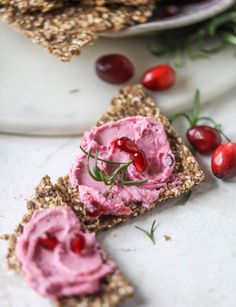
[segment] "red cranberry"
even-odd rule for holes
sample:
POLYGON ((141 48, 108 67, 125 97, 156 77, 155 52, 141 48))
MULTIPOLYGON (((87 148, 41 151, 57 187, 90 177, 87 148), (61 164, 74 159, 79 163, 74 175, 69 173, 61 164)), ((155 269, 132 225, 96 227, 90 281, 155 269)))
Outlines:
POLYGON ((225 179, 230 178, 236 176, 236 143, 229 142, 221 145, 214 151, 211 164, 213 174, 217 177, 220 178, 225 179))
POLYGON ((145 154, 142 150, 139 150, 134 154, 133 159, 133 164, 138 171, 140 172, 144 172, 146 170, 148 163, 147 165, 147 160, 145 154))
POLYGON ((133 154, 137 152, 138 151, 138 147, 135 142, 130 139, 126 137, 123 137, 121 138, 116 141, 116 145, 119 149, 128 153, 133 154))
POLYGON ((85 242, 86 244, 84 236, 80 234, 77 234, 71 241, 71 249, 75 254, 79 254, 85 247, 85 242))
POLYGON ((57 245, 58 243, 58 242, 57 238, 49 234, 45 234, 47 235, 45 237, 41 237, 38 239, 38 243, 44 248, 48 250, 53 251, 57 245))
POLYGON ((177 5, 171 4, 167 5, 166 4, 163 10, 163 13, 164 17, 171 17, 175 16, 179 13, 180 9, 177 5))
POLYGON ((203 154, 209 154, 213 152, 222 142, 222 138, 220 132, 216 129, 209 126, 201 125, 197 126, 195 126, 191 128, 187 131, 187 137, 192 146, 199 152, 203 154))
POLYGON ((119 84, 127 82, 127 81, 133 77, 134 73, 134 67, 130 60, 126 57, 122 55, 118 54, 109 54, 101 57, 96 61, 96 72, 99 77, 103 80, 109 83, 115 84, 119 84))
POLYGON ((102 210, 99 203, 95 201, 94 202, 88 205, 87 204, 85 209, 86 211, 86 215, 90 217, 91 218, 96 218, 101 215, 102 211, 102 210))
POLYGON ((150 69, 145 72, 141 79, 143 86, 151 90, 165 90, 169 88, 174 85, 176 79, 174 70, 171 66, 163 64, 164 65, 159 65, 154 67, 150 69))

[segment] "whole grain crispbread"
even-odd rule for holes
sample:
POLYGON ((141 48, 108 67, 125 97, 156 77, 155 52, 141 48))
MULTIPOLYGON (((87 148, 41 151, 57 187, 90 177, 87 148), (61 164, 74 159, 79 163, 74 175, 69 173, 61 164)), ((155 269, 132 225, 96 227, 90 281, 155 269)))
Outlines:
MULTIPOLYGON (((129 216, 103 216, 93 219, 87 217, 83 205, 80 201, 78 190, 72 187, 67 176, 59 178, 57 182, 54 186, 57 190, 60 196, 77 214, 89 230, 94 231, 98 231, 110 229, 116 225, 124 222, 131 218, 142 214, 158 206, 161 202, 175 198, 189 191, 195 186, 201 183, 204 179, 204 174, 195 158, 171 125, 167 117, 160 113, 159 107, 157 108, 153 99, 146 93, 141 85, 137 85, 135 86, 128 86, 121 90, 112 100, 111 106, 107 112, 103 115, 97 123, 98 126, 108 122, 118 120, 130 116, 138 116, 136 115, 148 116, 162 122, 164 126, 172 151, 175 155, 176 164, 175 165, 174 174, 179 174, 183 177, 181 183, 176 187, 168 185, 166 189, 161 195, 158 201, 152 204, 147 208, 142 206, 138 203, 133 203, 129 204, 134 213, 129 216)), ((34 207, 34 200, 31 206, 34 207)))
MULTIPOLYGON (((44 13, 55 9, 64 7, 67 5, 76 3, 76 0, 0 0, 1 5, 13 7, 23 13, 30 12, 30 13, 35 12, 42 12, 44 13)), ((98 6, 117 4, 136 6, 147 4, 150 0, 95 0, 80 0, 80 4, 98 6)))
POLYGON ((81 0, 81 3, 83 3, 87 5, 96 5, 100 6, 114 4, 121 4, 135 6, 146 4, 151 1, 149 0, 81 0))
MULTIPOLYGON (((110 307, 115 306, 128 297, 132 296, 133 292, 133 288, 119 269, 117 269, 113 274, 106 277, 101 283, 101 290, 97 294, 82 297, 74 296, 62 298, 54 301, 57 307, 103 307, 107 306, 110 307)), ((1 238, 9 241, 8 251, 7 255, 8 267, 22 273, 20 264, 17 260, 15 252, 15 249, 17 238, 23 231, 24 226, 29 222, 33 214, 36 209, 41 209, 41 210, 63 205, 63 199, 60 195, 60 192, 52 184, 49 177, 45 176, 41 181, 35 191, 35 196, 27 205, 28 210, 16 228, 14 234, 8 235, 3 235, 1 238)), ((87 227, 83 227, 85 231, 87 227)))
POLYGON ((13 6, 3 6, 0 10, 0 15, 2 19, 30 38, 33 42, 41 45, 51 53, 57 56, 63 61, 69 61, 74 56, 80 54, 81 48, 86 45, 91 44, 96 40, 99 34, 106 31, 118 31, 135 24, 146 22, 152 15, 155 6, 154 0, 150 0, 147 5, 140 5, 136 7, 132 6, 119 5, 105 6, 95 6, 95 7, 78 4, 69 5, 46 13, 39 12, 31 13, 22 13, 13 6))
POLYGON ((174 174, 181 174, 182 178, 181 184, 176 187, 169 185, 161 195, 159 201, 146 208, 137 203, 128 204, 133 210, 132 216, 104 216, 94 219, 87 217, 83 205, 80 201, 78 190, 72 187, 67 176, 58 178, 56 184, 52 184, 48 176, 44 177, 39 184, 36 189, 35 195, 27 204, 28 211, 26 216, 26 220, 31 217, 35 209, 44 208, 61 205, 61 203, 65 203, 73 209, 88 230, 97 231, 109 229, 116 225, 126 221, 132 217, 142 214, 158 206, 159 203, 179 196, 187 192, 204 180, 204 174, 196 160, 190 151, 178 135, 170 124, 166 116, 160 113, 159 109, 156 107, 153 99, 147 95, 141 85, 129 86, 123 89, 113 98, 111 106, 107 112, 103 115, 97 123, 97 125, 101 125, 107 122, 118 120, 125 117, 139 115, 151 117, 162 122, 176 160, 174 174))

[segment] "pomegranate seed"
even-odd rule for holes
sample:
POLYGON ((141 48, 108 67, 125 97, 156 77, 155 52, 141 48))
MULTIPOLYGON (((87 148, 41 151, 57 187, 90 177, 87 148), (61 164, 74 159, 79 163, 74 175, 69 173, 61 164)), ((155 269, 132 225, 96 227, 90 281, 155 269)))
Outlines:
POLYGON ((163 13, 164 17, 171 17, 175 16, 179 13, 180 9, 177 5, 171 4, 167 5, 166 4, 163 10, 163 13))
POLYGON ((85 209, 86 211, 86 215, 90 217, 91 218, 95 218, 101 215, 102 211, 100 206, 98 202, 94 201, 94 202, 88 205, 87 204, 85 209))
POLYGON ((139 150, 134 154, 133 159, 133 164, 138 171, 140 172, 144 172, 146 170, 147 166, 147 162, 145 154, 142 150, 139 150))
POLYGON ((200 126, 195 126, 191 128, 187 131, 187 137, 192 146, 199 152, 203 154, 209 154, 213 152, 222 142, 222 138, 220 132, 216 129, 209 126, 199 125, 200 126))
POLYGON ((122 55, 118 54, 110 54, 100 57, 96 62, 96 72, 99 77, 103 80, 109 83, 116 84, 120 84, 126 82, 133 77, 134 73, 134 67, 130 60, 126 57, 122 55))
POLYGON ((38 239, 38 243, 44 248, 48 250, 53 251, 57 245, 58 243, 58 242, 57 238, 49 234, 45 234, 47 235, 45 237, 41 237, 38 239))
POLYGON ((119 149, 128 153, 134 154, 135 153, 138 151, 138 147, 135 142, 130 139, 126 137, 123 137, 121 138, 116 141, 116 145, 119 149))
POLYGON ((79 234, 77 234, 71 241, 71 249, 75 254, 79 254, 85 247, 85 239, 83 235, 79 234))
POLYGON ((229 142, 221 145, 215 150, 213 154, 211 163, 212 171, 215 176, 219 178, 226 179, 236 176, 236 143, 229 142))
POLYGON ((150 69, 145 72, 141 79, 143 86, 151 90, 165 90, 169 88, 174 85, 176 79, 174 70, 171 66, 163 64, 163 65, 156 66, 150 69))

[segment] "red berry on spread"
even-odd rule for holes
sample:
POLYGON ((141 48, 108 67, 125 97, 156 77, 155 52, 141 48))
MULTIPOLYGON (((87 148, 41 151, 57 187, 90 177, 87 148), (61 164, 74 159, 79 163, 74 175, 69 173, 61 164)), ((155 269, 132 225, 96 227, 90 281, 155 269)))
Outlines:
POLYGON ((109 54, 107 55, 101 56, 96 62, 96 72, 99 77, 103 80, 109 83, 115 84, 119 84, 127 82, 127 81, 133 77, 134 73, 134 67, 131 61, 126 57, 120 54, 109 54))
POLYGON ((140 172, 144 172, 146 169, 148 165, 147 160, 145 154, 142 150, 138 150, 133 156, 133 164, 138 171, 140 172))
POLYGON ((84 236, 80 234, 77 234, 71 241, 71 249, 75 254, 79 254, 85 247, 86 244, 84 236))
POLYGON ((49 234, 45 234, 47 235, 45 237, 41 237, 38 239, 38 243, 44 248, 48 250, 53 251, 57 245, 58 243, 58 242, 57 238, 49 234))
POLYGON ((138 147, 135 142, 130 139, 126 137, 123 137, 119 138, 116 142, 116 146, 121 150, 128 153, 133 154, 137 152, 138 151, 138 147))
POLYGON ((198 125, 200 126, 195 126, 187 130, 187 137, 192 146, 199 152, 203 154, 209 154, 213 152, 222 142, 222 140, 221 133, 216 129, 209 126, 203 125, 198 125))
POLYGON ((91 218, 97 218, 100 214, 101 216, 102 210, 100 204, 94 201, 90 204, 88 206, 87 204, 85 208, 86 212, 86 215, 90 217, 91 218))
POLYGON ((236 176, 236 143, 230 142, 220 145, 214 152, 212 158, 211 165, 213 174, 217 177, 223 179, 227 179, 236 176))
POLYGON ((162 64, 164 65, 159 65, 152 68, 146 71, 143 76, 142 75, 141 81, 144 87, 151 90, 165 90, 169 88, 174 85, 176 78, 175 73, 172 67, 168 65, 162 64))

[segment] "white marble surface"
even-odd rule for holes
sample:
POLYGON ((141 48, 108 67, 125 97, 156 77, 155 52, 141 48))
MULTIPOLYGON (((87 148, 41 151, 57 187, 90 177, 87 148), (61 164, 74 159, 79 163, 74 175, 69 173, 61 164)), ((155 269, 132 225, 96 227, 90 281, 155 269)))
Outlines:
MULTIPOLYGON (((99 239, 108 252, 118 263, 136 289, 134 298, 124 303, 124 307, 236 307, 236 205, 235 200, 236 196, 235 179, 228 182, 224 182, 214 179, 209 170, 209 158, 198 157, 207 174, 207 180, 203 185, 195 190, 191 199, 185 206, 177 206, 174 202, 166 204, 147 215, 134 219, 130 222, 111 231, 100 235, 99 239), (155 218, 159 226, 156 232, 156 246, 152 244, 142 233, 135 229, 133 225, 138 225, 148 228, 155 218), (165 241, 163 235, 170 235, 173 241, 165 241)), ((0 135, 0 232, 11 232, 25 210, 25 202, 32 194, 33 188, 44 174, 49 174, 54 181, 57 176, 66 174, 78 150, 80 139, 76 137, 52 138, 0 135)), ((52 306, 49 301, 40 297, 26 286, 22 279, 14 273, 7 270, 5 261, 6 247, 6 242, 0 241, 0 307, 48 307, 52 306)), ((205 106, 204 113, 210 115, 223 124, 225 131, 232 139, 236 139, 235 121, 236 115, 236 86, 235 90, 218 98, 214 103, 205 106)), ((177 128, 183 135, 184 129, 180 124, 177 128)))
MULTIPOLYGON (((98 79, 94 71, 94 64, 97 58, 105 53, 121 53, 132 59, 136 68, 136 74, 130 83, 138 83, 145 70, 161 63, 172 62, 169 58, 164 59, 156 57, 150 54, 147 48, 148 40, 144 38, 108 39, 100 39, 95 45, 83 49, 81 56, 74 59, 68 63, 61 63, 55 56, 49 55, 46 51, 12 29, 7 25, 0 23, 1 46, 0 53, 0 132, 22 133, 42 135, 77 135, 92 124, 107 108, 112 97, 119 87, 108 84, 98 79), (71 89, 79 89, 78 93, 68 94, 71 89)), ((236 63, 232 48, 211 57, 211 60, 191 61, 182 69, 178 71, 176 85, 170 90, 157 93, 151 93, 158 101, 163 111, 169 113, 190 107, 194 90, 199 86, 206 100, 214 102, 217 96, 227 91, 235 85, 236 73, 236 63)))

